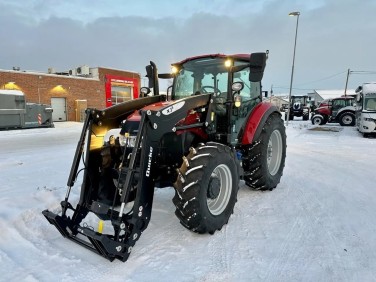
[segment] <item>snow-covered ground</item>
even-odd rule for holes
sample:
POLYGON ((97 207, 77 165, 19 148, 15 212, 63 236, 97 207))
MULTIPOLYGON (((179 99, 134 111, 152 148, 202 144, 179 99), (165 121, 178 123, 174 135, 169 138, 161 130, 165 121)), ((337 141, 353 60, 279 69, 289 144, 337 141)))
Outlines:
MULTIPOLYGON (((82 124, 69 122, 55 124, 56 128, 4 131, 0 131, 0 281, 7 281, 316 281, 376 281, 376 187, 375 183, 376 139, 362 137, 354 127, 343 127, 332 125, 314 129, 308 121, 290 121, 287 130, 287 158, 283 177, 277 189, 271 192, 252 191, 242 184, 235 209, 228 225, 213 235, 200 235, 190 232, 180 225, 174 214, 173 189, 156 189, 151 222, 136 245, 128 261, 124 263, 117 261, 111 262, 62 237, 55 227, 49 224, 40 212, 45 209, 56 210, 65 195, 68 175, 82 124)), ((79 197, 78 183, 71 193, 71 200, 79 197)))

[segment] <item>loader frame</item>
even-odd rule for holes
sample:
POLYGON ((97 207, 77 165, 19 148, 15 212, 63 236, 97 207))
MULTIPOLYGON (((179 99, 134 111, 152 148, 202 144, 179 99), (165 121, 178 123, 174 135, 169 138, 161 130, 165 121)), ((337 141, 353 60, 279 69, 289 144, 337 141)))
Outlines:
POLYGON ((148 225, 151 214, 155 184, 156 158, 161 137, 167 133, 187 129, 187 126, 174 126, 192 110, 203 112, 203 120, 194 124, 190 124, 188 128, 200 128, 207 129, 210 122, 210 114, 213 101, 212 94, 203 94, 182 99, 155 110, 141 110, 141 119, 139 128, 128 167, 122 168, 122 173, 126 173, 124 189, 120 199, 120 211, 115 210, 113 206, 109 206, 96 201, 91 201, 90 175, 88 171, 90 152, 92 145, 92 136, 99 136, 102 129, 114 128, 133 111, 148 105, 165 100, 165 95, 160 95, 142 98, 117 105, 102 111, 94 109, 87 109, 86 116, 82 131, 76 150, 67 184, 67 191, 65 199, 61 203, 62 213, 59 215, 48 210, 42 212, 48 221, 56 227, 63 236, 97 253, 111 261, 116 258, 122 261, 126 261, 130 254, 133 246, 148 225), (95 231, 90 227, 79 225, 89 212, 93 212, 103 220, 110 220, 114 229, 114 234, 104 234, 95 231), (80 199, 77 207, 73 208, 69 201, 70 191, 76 181, 80 160, 87 151, 84 161, 84 172, 80 199), (139 174, 136 195, 131 212, 124 214, 124 208, 127 201, 135 173, 139 174), (74 211, 72 217, 67 215, 68 210, 74 211), (136 163, 141 164, 138 168, 136 163), (136 162, 139 157, 140 162, 136 162))

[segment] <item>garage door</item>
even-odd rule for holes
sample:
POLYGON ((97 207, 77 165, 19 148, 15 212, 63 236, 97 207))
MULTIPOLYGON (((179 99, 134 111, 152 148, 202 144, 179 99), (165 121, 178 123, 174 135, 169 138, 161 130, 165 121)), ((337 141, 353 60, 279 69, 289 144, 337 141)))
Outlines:
POLYGON ((53 121, 65 121, 67 120, 66 111, 66 98, 51 98, 51 106, 53 110, 52 117, 53 121))

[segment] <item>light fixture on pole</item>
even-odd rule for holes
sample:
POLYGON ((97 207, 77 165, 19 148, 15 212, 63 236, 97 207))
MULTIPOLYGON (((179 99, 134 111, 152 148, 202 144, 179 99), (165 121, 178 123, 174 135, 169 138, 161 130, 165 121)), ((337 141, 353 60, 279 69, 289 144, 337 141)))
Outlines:
POLYGON ((291 76, 289 94, 289 104, 286 121, 287 121, 286 124, 288 127, 288 124, 290 116, 291 100, 291 96, 293 79, 294 69, 295 59, 296 45, 297 39, 298 25, 300 12, 296 11, 297 12, 293 12, 289 13, 289 16, 295 16, 297 17, 296 26, 295 38, 293 56, 292 69, 291 76))

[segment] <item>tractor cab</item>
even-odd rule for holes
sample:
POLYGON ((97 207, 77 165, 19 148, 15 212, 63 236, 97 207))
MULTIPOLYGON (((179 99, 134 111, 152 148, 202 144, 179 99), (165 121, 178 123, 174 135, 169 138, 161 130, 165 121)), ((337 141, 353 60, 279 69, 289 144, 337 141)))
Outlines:
MULTIPOLYGON (((164 78, 173 79, 173 84, 169 87, 167 100, 171 101, 175 101, 198 95, 211 94, 213 102, 211 117, 214 140, 221 143, 230 143, 235 146, 239 141, 241 137, 241 129, 248 115, 254 107, 262 101, 261 81, 267 57, 267 53, 255 53, 250 56, 249 54, 241 54, 229 56, 220 54, 199 56, 186 59, 177 63, 172 64, 172 74, 160 74, 157 78, 164 78)), ((152 63, 147 68, 148 78, 155 76, 156 66, 152 63)), ((158 82, 154 81, 148 86, 154 88, 154 94, 157 95, 155 89, 158 89, 158 82)), ((140 90, 145 93, 150 93, 149 88, 140 90)))

